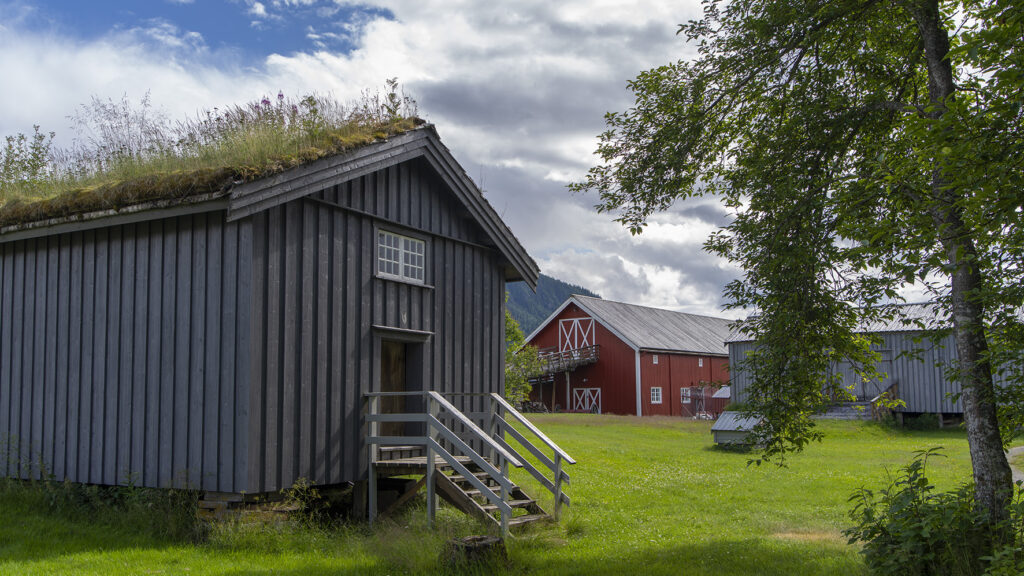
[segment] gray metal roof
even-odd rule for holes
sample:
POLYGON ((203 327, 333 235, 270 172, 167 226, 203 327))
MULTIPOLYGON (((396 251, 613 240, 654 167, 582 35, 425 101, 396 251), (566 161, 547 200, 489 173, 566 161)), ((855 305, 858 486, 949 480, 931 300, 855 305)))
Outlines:
POLYGON ((726 385, 715 391, 711 398, 718 399, 731 399, 731 391, 730 386, 726 385))
POLYGON ((733 320, 684 313, 612 301, 574 294, 571 298, 595 316, 608 327, 630 341, 637 348, 656 351, 681 352, 715 355, 728 355, 724 343, 730 332, 729 325, 733 320))
MULTIPOLYGON (((883 316, 874 318, 861 324, 855 332, 859 333, 910 332, 939 329, 948 327, 949 323, 944 314, 933 303, 910 303, 882 307, 878 308, 884 312, 883 316)), ((731 331, 726 340, 727 344, 733 342, 747 342, 753 339, 737 329, 731 331)))
POLYGON ((717 431, 751 431, 758 423, 758 419, 753 417, 744 417, 740 412, 734 411, 725 411, 720 415, 711 428, 712 432, 717 431))

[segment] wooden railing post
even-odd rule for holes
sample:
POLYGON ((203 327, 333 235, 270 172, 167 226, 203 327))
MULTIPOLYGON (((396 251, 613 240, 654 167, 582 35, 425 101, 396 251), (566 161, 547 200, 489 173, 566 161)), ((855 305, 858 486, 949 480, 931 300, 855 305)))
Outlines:
MULTIPOLYGON (((435 454, 431 442, 428 441, 425 446, 426 464, 425 477, 426 481, 427 503, 427 520, 428 528, 432 528, 434 524, 436 509, 435 454)), ((425 398, 427 406, 427 411, 430 416, 437 418, 439 411, 439 407, 436 401, 428 394, 425 398)), ((425 432, 429 440, 438 440, 437 431, 435 431, 431 420, 428 419, 425 432)))
MULTIPOLYGON (((505 400, 496 394, 491 394, 492 400, 499 405, 504 415, 510 416, 519 422, 554 453, 551 459, 514 428, 505 420, 494 420, 501 425, 499 435, 494 438, 509 451, 522 461, 524 469, 529 472, 546 488, 553 494, 554 498, 553 516, 558 520, 563 503, 568 506, 569 500, 563 493, 563 484, 569 484, 570 477, 563 470, 564 464, 575 464, 575 461, 505 400), (554 478, 550 480, 535 467, 520 456, 505 443, 506 434, 525 448, 554 474, 554 478)), ((503 466, 502 473, 507 477, 508 466, 503 466)))
MULTIPOLYGON (((489 407, 488 428, 489 438, 496 439, 499 432, 497 421, 498 403, 492 398, 488 398, 489 407)), ((492 446, 489 451, 492 463, 497 465, 499 456, 495 448, 492 446)))
MULTIPOLYGON (((379 457, 379 447, 375 444, 368 443, 368 520, 370 525, 373 525, 377 512, 378 488, 376 463, 379 457)), ((375 415, 379 413, 380 405, 380 397, 376 396, 369 397, 369 406, 368 415, 375 415)), ((369 433, 367 438, 379 436, 379 423, 371 420, 368 424, 369 433)))
POLYGON ((554 504, 553 513, 556 520, 560 519, 560 511, 562 503, 562 456, 556 452, 554 454, 554 461, 555 465, 553 470, 555 478, 554 479, 554 504))
MULTIPOLYGON (((501 406, 493 396, 489 398, 490 410, 490 428, 489 433, 491 438, 497 440, 504 440, 503 428, 499 427, 498 423, 498 419, 503 417, 501 406)), ((496 449, 492 447, 491 451, 492 455, 492 462, 497 463, 500 458, 500 468, 502 476, 507 480, 509 477, 509 465, 506 459, 499 457, 496 449)), ((510 513, 503 510, 500 514, 502 538, 507 538, 509 529, 510 513)), ((501 485, 501 498, 502 502, 508 503, 511 498, 505 483, 501 485)))

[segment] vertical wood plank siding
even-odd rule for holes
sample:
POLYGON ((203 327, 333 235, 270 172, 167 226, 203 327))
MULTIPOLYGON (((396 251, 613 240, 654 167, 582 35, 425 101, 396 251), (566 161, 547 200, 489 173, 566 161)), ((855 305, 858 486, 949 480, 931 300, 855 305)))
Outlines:
MULTIPOLYGON (((250 492, 285 489, 301 478, 325 485, 362 479, 366 472, 361 430, 362 394, 378 387, 379 351, 374 326, 434 333, 423 346, 422 374, 409 374, 411 380, 422 378, 422 387, 449 392, 501 391, 503 387, 501 314, 504 301, 504 274, 498 251, 478 244, 484 236, 433 172, 416 159, 314 194, 312 200, 295 200, 253 216, 254 280, 252 393, 249 399, 253 440, 249 447, 250 492), (378 227, 422 238, 428 243, 424 287, 376 277, 376 231, 378 227)), ((465 406, 483 407, 482 399, 465 406)))
POLYGON ((223 211, 8 242, 0 246, 0 475, 38 479, 42 473, 82 483, 189 487, 221 491, 240 491, 246 488, 244 451, 248 432, 247 410, 236 407, 248 398, 251 229, 250 223, 225 224, 223 211))
MULTIPOLYGON (((422 346, 422 364, 409 377, 423 387, 448 392, 502 392, 504 263, 481 229, 424 160, 418 158, 228 224, 220 211, 0 243, 0 475, 30 478, 46 473, 82 483, 191 487, 226 492, 266 492, 288 487, 302 477, 324 485, 361 479, 367 474, 362 434, 362 394, 379 386, 379 326, 432 334, 422 346), (380 227, 427 241, 424 286, 376 277, 376 232, 380 227)), ((477 397, 459 407, 480 411, 485 402, 477 397)))
MULTIPOLYGON (((898 384, 899 397, 907 404, 898 411, 917 413, 962 413, 963 409, 959 400, 953 401, 949 395, 959 393, 961 386, 947 377, 946 370, 958 358, 952 334, 937 343, 922 337, 918 343, 913 340, 921 334, 906 332, 886 332, 880 334, 883 340, 882 344, 873 348, 892 360, 879 369, 888 370, 888 378, 880 385, 887 388, 892 381, 898 384)), ((729 347, 730 381, 732 401, 745 402, 751 379, 748 371, 741 368, 744 357, 756 347, 754 342, 730 342, 729 347)), ((865 396, 872 396, 876 388, 870 384, 863 391, 855 387, 855 393, 865 396)), ((844 373, 851 371, 841 366, 836 368, 844 373)), ((852 375, 847 375, 847 381, 854 382, 852 375)))

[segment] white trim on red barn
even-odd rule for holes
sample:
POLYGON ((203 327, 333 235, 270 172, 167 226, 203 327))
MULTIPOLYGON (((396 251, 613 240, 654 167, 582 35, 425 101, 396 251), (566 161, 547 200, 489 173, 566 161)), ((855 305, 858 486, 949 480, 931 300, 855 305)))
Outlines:
POLYGON ((525 340, 527 343, 531 342, 534 337, 538 335, 541 330, 542 330, 574 301, 574 298, 571 296, 543 321, 527 336, 525 340))
POLYGON ((642 416, 642 392, 640 358, 640 348, 623 334, 576 298, 575 295, 571 295, 566 301, 551 314, 525 339, 529 344, 539 333, 571 304, 574 304, 591 318, 595 320, 628 346, 635 351, 635 366, 636 410, 637 416, 642 416))
POLYGON ((640 355, 639 349, 635 349, 635 364, 636 408, 637 416, 642 416, 642 393, 640 355))

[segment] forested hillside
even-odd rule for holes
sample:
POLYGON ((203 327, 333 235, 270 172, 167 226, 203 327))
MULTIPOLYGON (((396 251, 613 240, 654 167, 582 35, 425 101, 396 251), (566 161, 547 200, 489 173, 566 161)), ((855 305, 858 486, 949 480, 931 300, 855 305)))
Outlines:
POLYGON ((508 310, 517 321, 527 336, 572 294, 580 294, 599 298, 600 296, 582 287, 567 283, 541 273, 536 294, 532 291, 522 282, 513 283, 508 285, 508 310))

